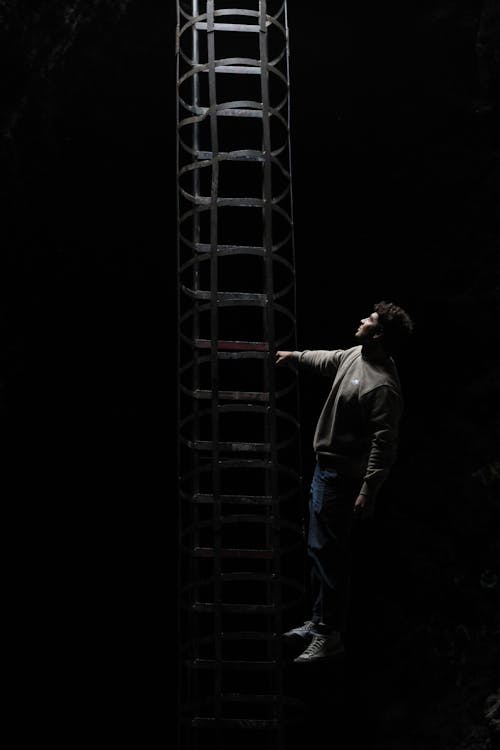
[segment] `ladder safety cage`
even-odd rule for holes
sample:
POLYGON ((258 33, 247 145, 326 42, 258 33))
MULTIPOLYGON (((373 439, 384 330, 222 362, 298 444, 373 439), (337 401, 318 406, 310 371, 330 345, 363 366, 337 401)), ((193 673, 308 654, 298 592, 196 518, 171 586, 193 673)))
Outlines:
POLYGON ((297 374, 290 368, 275 369, 275 354, 278 349, 296 349, 295 274, 290 136, 289 61, 287 5, 281 0, 231 0, 244 7, 234 7, 226 0, 177 0, 178 314, 179 618, 179 735, 182 750, 191 750, 203 746, 253 748, 258 741, 263 749, 285 750, 287 728, 301 716, 301 702, 284 694, 285 663, 281 634, 303 605, 303 532, 297 374))

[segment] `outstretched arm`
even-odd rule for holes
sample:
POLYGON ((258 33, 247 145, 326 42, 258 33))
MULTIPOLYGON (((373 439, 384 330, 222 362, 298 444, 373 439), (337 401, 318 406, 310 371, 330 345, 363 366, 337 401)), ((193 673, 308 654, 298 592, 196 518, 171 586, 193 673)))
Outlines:
POLYGON ((287 362, 318 373, 325 376, 334 376, 339 366, 340 360, 343 350, 306 350, 302 351, 276 351, 276 364, 281 365, 287 362))

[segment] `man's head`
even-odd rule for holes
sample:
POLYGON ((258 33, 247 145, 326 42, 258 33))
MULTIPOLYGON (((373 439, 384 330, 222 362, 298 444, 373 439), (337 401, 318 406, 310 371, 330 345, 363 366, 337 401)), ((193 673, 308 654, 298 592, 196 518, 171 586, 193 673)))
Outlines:
POLYGON ((381 301, 374 305, 374 310, 369 317, 363 318, 355 336, 360 343, 365 346, 380 346, 388 353, 394 353, 402 345, 412 332, 413 328, 413 323, 409 315, 400 307, 391 302, 381 301))

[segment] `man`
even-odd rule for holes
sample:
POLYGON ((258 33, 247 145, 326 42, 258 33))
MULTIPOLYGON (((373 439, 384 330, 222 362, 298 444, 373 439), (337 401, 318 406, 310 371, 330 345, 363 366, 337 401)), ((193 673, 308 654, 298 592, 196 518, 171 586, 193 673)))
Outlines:
POLYGON ((378 302, 370 316, 363 318, 355 334, 358 345, 347 350, 278 351, 276 365, 291 363, 302 369, 333 378, 333 383, 318 421, 313 442, 316 464, 311 487, 309 510, 308 551, 311 567, 312 618, 302 625, 285 633, 286 638, 301 638, 310 645, 294 660, 299 663, 307 663, 330 656, 343 650, 343 637, 347 623, 349 588, 349 542, 353 517, 370 517, 373 512, 376 496, 396 457, 398 430, 402 409, 401 387, 395 363, 391 356, 413 329, 413 322, 403 309, 391 302, 378 302))

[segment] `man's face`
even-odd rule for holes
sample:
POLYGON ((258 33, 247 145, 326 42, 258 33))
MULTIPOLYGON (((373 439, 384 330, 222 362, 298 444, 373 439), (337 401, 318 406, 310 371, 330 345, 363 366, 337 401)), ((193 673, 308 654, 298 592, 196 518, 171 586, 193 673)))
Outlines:
POLYGON ((355 338, 362 343, 372 340, 375 335, 381 332, 381 326, 379 322, 379 316, 377 312, 373 312, 370 316, 361 319, 360 324, 355 334, 355 338))

